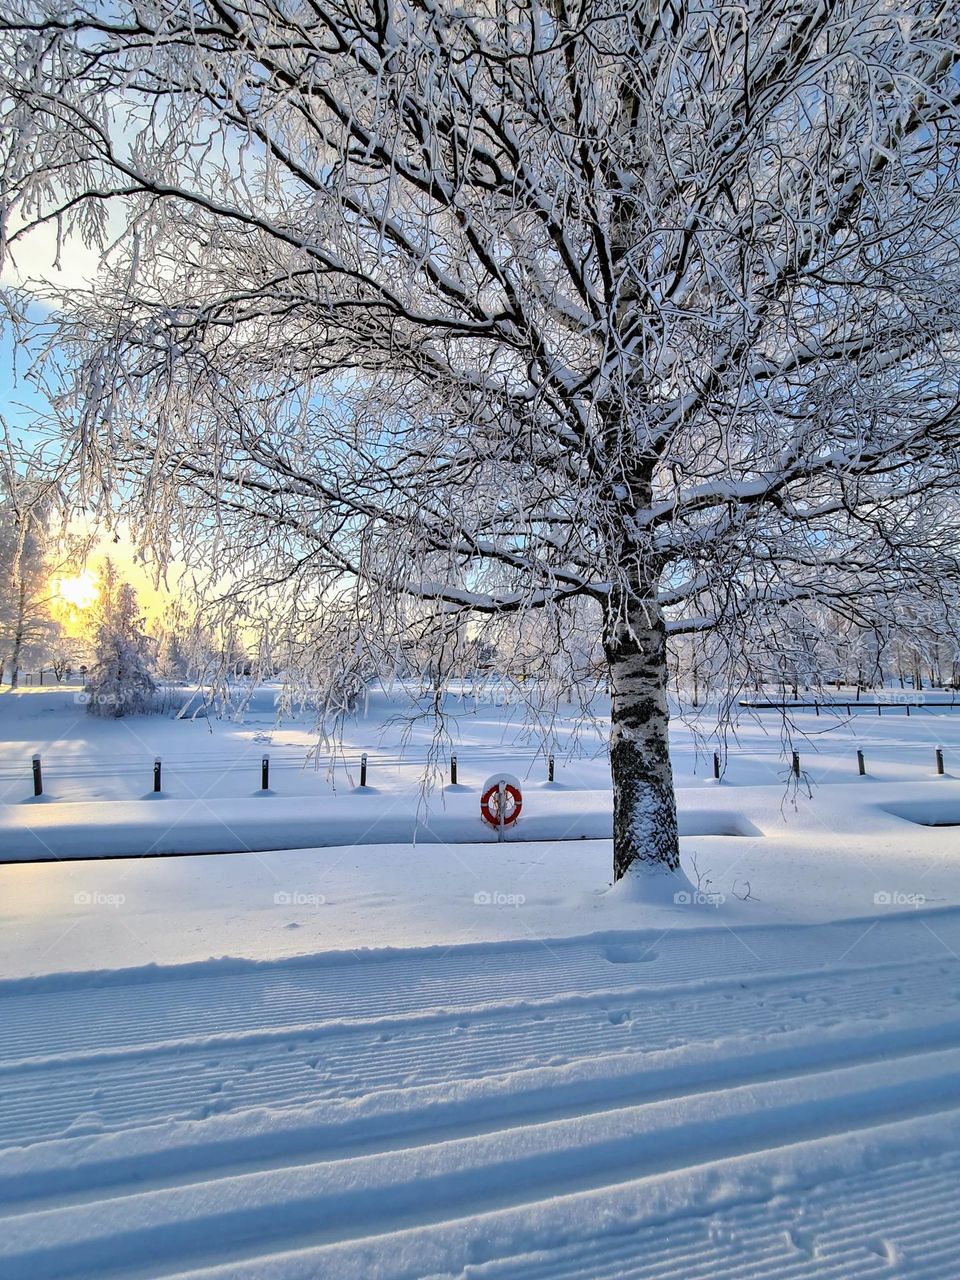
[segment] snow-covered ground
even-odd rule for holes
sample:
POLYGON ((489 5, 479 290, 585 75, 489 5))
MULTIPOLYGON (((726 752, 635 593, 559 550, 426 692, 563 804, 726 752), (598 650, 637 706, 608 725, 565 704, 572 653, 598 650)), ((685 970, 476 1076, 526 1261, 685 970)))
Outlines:
POLYGON ((567 759, 561 724, 553 789, 508 708, 484 707, 459 717, 460 790, 436 792, 425 810, 384 705, 350 728, 349 752, 370 751, 372 792, 355 794, 349 777, 297 772, 309 727, 258 724, 70 721, 69 692, 0 697, 3 857, 23 857, 25 831, 40 831, 54 859, 0 867, 0 1276, 370 1280, 380 1277, 786 1278, 960 1276, 960 827, 926 825, 959 821, 960 711, 885 712, 805 719, 801 766, 816 786, 791 794, 775 718, 745 723, 720 787, 682 726, 676 732, 684 863, 698 900, 644 905, 610 882, 604 759, 567 759), (230 828, 252 847, 317 841, 326 846, 224 856, 90 860, 157 836, 162 822, 198 847, 230 828), (529 778, 518 830, 505 845, 482 841, 477 786, 502 766, 529 778), (255 796, 263 740, 291 765, 271 776, 273 796, 255 796), (29 801, 29 755, 43 752, 49 800, 29 801), (164 800, 143 798, 153 754, 165 757, 164 800), (166 761, 178 753, 192 765, 167 780, 166 761), (947 776, 934 775, 934 746, 942 745, 947 776), (864 747, 869 776, 857 776, 856 743, 864 747))

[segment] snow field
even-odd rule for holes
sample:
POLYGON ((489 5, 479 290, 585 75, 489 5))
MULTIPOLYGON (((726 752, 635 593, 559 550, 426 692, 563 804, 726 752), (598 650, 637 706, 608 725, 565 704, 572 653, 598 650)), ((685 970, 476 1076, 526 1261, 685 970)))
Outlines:
MULTIPOLYGON (((194 793, 136 800, 122 768, 94 801, 68 789, 39 804, 17 798, 0 813, 1 856, 16 859, 19 838, 45 841, 48 860, 0 865, 0 1275, 5 1280, 615 1280, 845 1280, 960 1276, 960 930, 959 829, 928 824, 960 822, 960 781, 932 775, 932 747, 956 722, 873 719, 867 779, 853 774, 851 727, 838 724, 800 749, 826 785, 789 792, 776 729, 749 728, 721 787, 693 772, 693 742, 677 734, 684 864, 703 901, 642 903, 621 887, 610 889, 609 797, 603 759, 570 761, 563 785, 526 784, 520 839, 484 841, 475 787, 496 751, 522 777, 524 743, 491 712, 487 726, 462 722, 461 788, 434 793, 428 811, 417 803, 411 767, 399 765, 366 796, 331 789, 321 776, 281 771, 272 797, 239 793, 221 758, 248 760, 250 728, 222 725, 204 738, 214 770, 196 769, 194 793), (262 851, 235 856, 103 859, 103 854, 230 841, 262 851)), ((127 728, 97 726, 86 743, 56 739, 101 770, 122 757, 127 728)), ((7 756, 30 745, 26 728, 47 704, 38 696, 8 729, 7 756)), ((960 720, 945 746, 948 771, 959 772, 960 720)), ((158 721, 157 738, 193 732, 181 723, 158 721)))
MULTIPOLYGON (((891 1274, 889 1258, 948 1246, 952 1219, 872 1220, 825 1235, 784 1193, 821 1144, 826 1177, 837 1133, 893 1144, 937 1194, 956 1176, 957 1161, 939 1148, 960 1126, 960 910, 891 917, 865 932, 862 922, 813 927, 623 935, 355 957, 158 969, 7 982, 0 991, 0 1068, 6 1100, 0 1159, 0 1269, 5 1277, 213 1274, 415 1276, 431 1254, 443 1259, 438 1274, 549 1275, 650 1275, 650 1250, 684 1275, 763 1275, 791 1231, 794 1275, 891 1274), (634 1234, 652 1197, 670 1199, 675 1182, 693 1176, 726 1182, 728 1207, 705 1233, 701 1206, 680 1195, 644 1245, 634 1234), (737 1164, 780 1155, 762 1207, 738 1185, 737 1164), (538 1221, 566 1201, 563 1241, 529 1251, 538 1221), (481 1230, 489 1272, 469 1270, 481 1230), (833 1255, 860 1269, 815 1270, 833 1255)), ((873 1173, 866 1167, 837 1187, 839 1196, 865 1197, 873 1173)))

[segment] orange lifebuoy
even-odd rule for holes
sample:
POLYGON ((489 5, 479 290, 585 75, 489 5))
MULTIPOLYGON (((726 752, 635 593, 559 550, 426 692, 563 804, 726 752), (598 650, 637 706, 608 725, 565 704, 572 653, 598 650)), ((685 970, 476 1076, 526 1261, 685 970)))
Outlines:
POLYGON ((511 776, 500 776, 489 779, 483 790, 480 807, 483 820, 490 826, 499 827, 501 822, 501 816, 499 812, 499 793, 502 785, 504 796, 504 812, 502 816, 502 823, 504 827, 512 825, 519 818, 522 807, 522 794, 518 780, 511 776))

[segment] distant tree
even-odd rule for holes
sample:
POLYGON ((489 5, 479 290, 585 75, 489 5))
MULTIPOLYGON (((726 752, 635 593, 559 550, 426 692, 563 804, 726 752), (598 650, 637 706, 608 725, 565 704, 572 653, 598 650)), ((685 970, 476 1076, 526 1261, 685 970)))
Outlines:
POLYGON ((190 659, 182 639, 176 631, 166 631, 161 643, 158 667, 161 675, 168 679, 179 680, 186 679, 190 666, 190 659))
POLYGON ((48 538, 42 507, 34 503, 32 481, 5 464, 0 470, 0 682, 6 674, 12 689, 19 686, 22 663, 29 657, 36 656, 42 661, 44 654, 58 640, 59 626, 51 614, 51 574, 56 571, 47 552, 48 538))
POLYGON ((152 664, 151 645, 143 630, 143 621, 135 590, 128 584, 119 580, 112 562, 107 560, 94 625, 94 662, 86 683, 87 709, 91 714, 116 718, 129 714, 150 713, 156 709, 156 684, 151 671, 152 664))

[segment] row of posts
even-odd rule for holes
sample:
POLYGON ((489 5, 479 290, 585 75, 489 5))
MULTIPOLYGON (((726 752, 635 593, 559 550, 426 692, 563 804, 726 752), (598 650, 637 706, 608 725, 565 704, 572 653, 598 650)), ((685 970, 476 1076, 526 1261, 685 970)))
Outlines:
MULTIPOLYGON (((40 797, 43 793, 42 768, 41 755, 35 754, 32 759, 34 795, 40 797)), ((162 760, 157 756, 153 766, 153 793, 160 793, 162 788, 162 760)), ((269 755, 263 755, 261 762, 261 790, 269 791, 269 755)), ((363 752, 360 763, 360 787, 366 787, 368 774, 368 756, 363 752)), ((942 746, 935 747, 935 763, 937 775, 944 775, 945 770, 942 746)), ((801 775, 800 752, 793 751, 791 757, 791 773, 798 779, 801 775)), ((458 764, 456 755, 452 755, 450 761, 450 784, 456 786, 458 779, 458 764)), ((713 776, 718 782, 721 778, 721 754, 714 752, 713 757, 713 776)), ((859 776, 866 776, 865 756, 862 749, 856 749, 859 776)), ((552 783, 555 779, 555 760, 552 754, 547 758, 548 772, 548 782, 552 783)))
MULTIPOLYGON (((366 750, 360 757, 360 787, 366 787, 366 750)), ((547 755, 547 782, 553 782, 556 771, 552 755, 547 755)), ((451 787, 457 787, 457 755, 451 755, 451 787)))
MULTIPOLYGON (((942 747, 938 746, 934 749, 936 774, 941 776, 945 774, 943 751, 942 747)), ((794 750, 791 754, 791 771, 794 777, 798 779, 801 777, 800 753, 794 750)), ((858 748, 856 754, 859 776, 866 776, 866 765, 864 752, 862 748, 858 748)), ((716 751, 713 755, 713 776, 718 782, 721 778, 721 756, 716 751)))
MULTIPOLYGON (((43 795, 42 764, 40 754, 35 754, 32 759, 33 773, 34 795, 39 796, 43 795)), ((158 757, 154 759, 153 772, 153 793, 160 793, 162 788, 162 759, 158 757)), ((264 755, 261 760, 261 789, 265 791, 269 790, 269 755, 264 755)), ((367 787, 368 763, 367 753, 362 753, 360 765, 360 787, 367 787)), ((456 786, 458 779, 458 764, 456 755, 452 755, 450 761, 450 783, 456 786)), ((548 781, 552 783, 555 779, 555 762, 553 754, 548 756, 548 781)))

